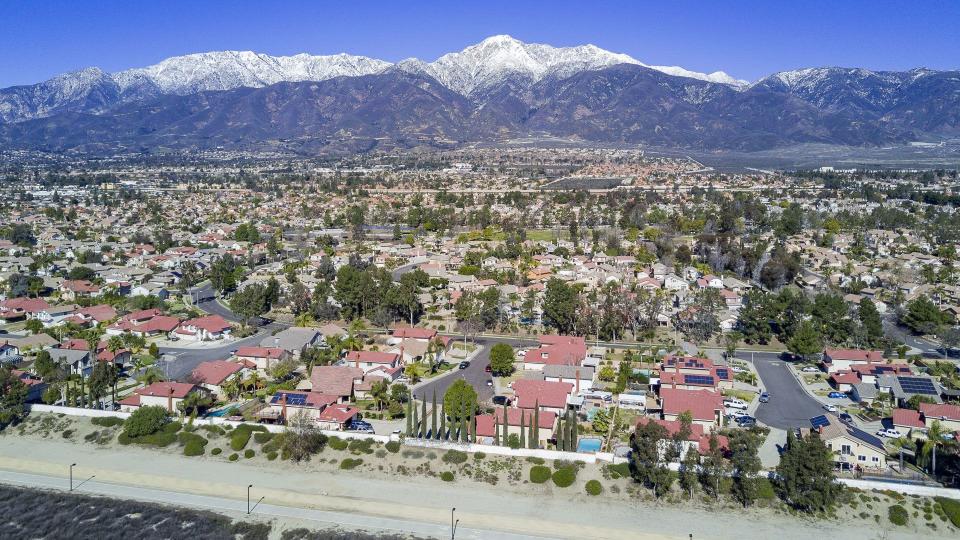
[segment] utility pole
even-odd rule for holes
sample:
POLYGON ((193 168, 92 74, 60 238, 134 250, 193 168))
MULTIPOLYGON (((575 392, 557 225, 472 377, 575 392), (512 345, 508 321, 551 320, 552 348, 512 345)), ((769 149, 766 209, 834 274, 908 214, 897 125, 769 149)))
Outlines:
POLYGON ((454 506, 451 510, 451 540, 455 540, 456 528, 460 520, 454 520, 454 516, 456 509, 454 506))
POLYGON ((250 504, 250 491, 253 486, 252 485, 248 485, 247 492, 247 515, 250 515, 251 511, 250 504))
POLYGON ((72 473, 73 469, 76 465, 76 463, 74 463, 69 466, 69 474, 70 484, 69 491, 72 492, 73 490, 73 475, 72 473))

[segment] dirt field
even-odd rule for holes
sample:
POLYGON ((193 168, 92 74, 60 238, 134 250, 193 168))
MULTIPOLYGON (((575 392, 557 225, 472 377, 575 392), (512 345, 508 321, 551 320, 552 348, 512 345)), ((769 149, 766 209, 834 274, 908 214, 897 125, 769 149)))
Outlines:
MULTIPOLYGON (((569 487, 530 483, 531 461, 474 455, 447 455, 442 452, 401 447, 395 454, 378 444, 336 450, 332 444, 308 462, 294 463, 277 459, 269 460, 253 436, 232 462, 229 436, 196 431, 209 439, 203 456, 187 457, 177 442, 163 448, 120 445, 115 439, 121 427, 94 426, 90 419, 52 415, 32 415, 26 423, 6 430, 0 437, 0 469, 64 476, 71 460, 101 481, 127 485, 148 486, 178 492, 243 499, 247 482, 255 484, 272 504, 348 512, 433 523, 449 521, 449 508, 456 505, 460 521, 466 526, 556 538, 689 538, 750 538, 807 539, 814 535, 838 538, 923 538, 933 536, 955 536, 958 532, 923 499, 875 493, 853 493, 833 517, 812 519, 795 516, 774 501, 746 510, 734 504, 705 500, 697 494, 692 502, 677 492, 658 502, 628 478, 617 478, 607 469, 592 465, 579 465, 576 481, 569 487), (887 518, 887 508, 896 502, 906 507, 911 516, 907 526, 894 526, 887 518), (604 490, 598 497, 586 494, 585 485, 588 480, 599 480, 604 490), (244 458, 245 450, 254 450, 252 458, 244 458), (215 447, 223 451, 213 456, 215 447)), ((548 467, 564 466, 547 462, 548 467)))

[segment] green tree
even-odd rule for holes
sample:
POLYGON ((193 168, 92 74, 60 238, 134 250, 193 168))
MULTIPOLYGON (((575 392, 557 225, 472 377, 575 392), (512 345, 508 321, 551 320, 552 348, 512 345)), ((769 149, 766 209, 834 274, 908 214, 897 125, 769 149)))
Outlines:
POLYGON ((921 295, 908 303, 905 312, 901 315, 900 319, 903 324, 918 334, 932 334, 945 323, 949 322, 950 318, 945 314, 925 295, 921 295))
POLYGON ((720 496, 720 482, 726 476, 728 469, 728 464, 724 457, 722 448, 719 439, 715 433, 710 434, 708 446, 708 452, 702 462, 699 477, 700 482, 706 492, 716 498, 720 496))
POLYGON ((463 379, 458 379, 449 387, 444 395, 443 401, 445 413, 452 418, 458 420, 465 420, 476 411, 477 403, 477 394, 473 387, 463 379))
POLYGON ((507 376, 514 372, 514 368, 515 357, 513 348, 509 344, 503 343, 497 343, 490 349, 490 366, 493 373, 500 376, 507 376))
POLYGON ((858 317, 870 346, 875 346, 884 336, 884 331, 880 314, 872 300, 868 298, 862 298, 858 306, 858 317))
POLYGON ((637 425, 634 433, 631 437, 632 456, 632 474, 636 480, 654 491, 655 496, 660 497, 668 493, 674 479, 673 474, 664 458, 663 445, 668 438, 667 430, 657 422, 648 421, 637 425))
POLYGON ((557 329, 560 334, 569 334, 574 328, 579 300, 577 291, 558 278, 551 278, 546 285, 543 308, 544 314, 544 323, 557 329))
POLYGON ((787 504, 798 510, 813 513, 825 512, 833 507, 841 489, 840 485, 834 482, 832 452, 822 441, 817 434, 813 433, 804 438, 795 438, 792 430, 788 430, 787 442, 776 470, 777 474, 776 489, 781 499, 787 504))
POLYGON ((33 371, 44 380, 49 379, 55 372, 58 366, 53 360, 49 352, 45 350, 41 350, 36 356, 34 362, 33 371))
POLYGON ((684 455, 679 468, 678 477, 681 488, 692 498, 694 489, 698 480, 698 469, 700 457, 699 452, 691 445, 684 455))
POLYGON ((29 390, 25 384, 14 374, 9 366, 0 367, 0 430, 11 424, 18 422, 26 415, 26 408, 25 404, 29 390))
POLYGON ((762 467, 758 452, 760 441, 752 432, 743 430, 735 430, 729 438, 731 456, 730 460, 733 471, 733 481, 732 492, 734 497, 745 507, 753 503, 758 497, 760 480, 757 476, 762 467))
POLYGON ((124 431, 130 437, 138 437, 153 434, 160 430, 168 421, 167 412, 165 408, 161 406, 147 406, 139 408, 131 414, 124 423, 124 431))
POLYGON ((796 332, 790 339, 787 344, 789 351, 800 356, 805 360, 811 355, 819 353, 823 351, 823 343, 819 333, 814 325, 809 321, 803 321, 796 332))
POLYGON ((180 401, 177 406, 179 411, 185 416, 189 416, 200 413, 205 410, 213 404, 213 400, 210 396, 200 392, 189 392, 185 398, 180 401))
POLYGON ((378 411, 382 411, 384 406, 389 400, 389 395, 390 389, 389 384, 386 380, 381 379, 374 382, 371 386, 370 394, 373 399, 378 411))

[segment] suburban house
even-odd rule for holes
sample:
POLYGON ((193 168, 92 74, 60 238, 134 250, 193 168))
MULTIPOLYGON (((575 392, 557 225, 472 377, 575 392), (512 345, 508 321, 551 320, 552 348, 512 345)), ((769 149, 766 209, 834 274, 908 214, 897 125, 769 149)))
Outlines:
POLYGON ((70 374, 88 376, 92 372, 93 364, 93 360, 91 352, 87 350, 76 350, 60 348, 51 348, 49 352, 53 361, 69 369, 70 374))
POLYGON ((666 387, 690 390, 701 390, 732 389, 734 380, 732 370, 725 366, 715 366, 711 360, 706 358, 690 357, 684 357, 669 355, 662 361, 659 381, 661 388, 666 387))
POLYGON ((116 322, 106 328, 106 334, 111 335, 121 335, 128 332, 139 337, 145 337, 168 334, 178 327, 180 320, 174 317, 164 316, 158 308, 133 312, 123 316, 116 322))
POLYGON ((213 360, 198 364, 191 374, 192 381, 210 392, 218 399, 225 399, 226 395, 223 386, 226 381, 240 373, 241 379, 246 369, 243 364, 224 360, 213 360))
POLYGON ((19 297, 5 300, 0 303, 0 319, 10 322, 20 319, 33 318, 36 314, 45 310, 51 307, 45 300, 38 298, 33 298, 19 297))
POLYGON ((21 352, 18 346, 12 344, 7 340, 0 344, 0 364, 11 364, 15 365, 20 363, 23 359, 21 352))
POLYGON ((360 413, 360 409, 351 405, 343 404, 336 404, 326 407, 320 414, 318 420, 319 427, 323 430, 328 430, 341 431, 346 429, 356 420, 360 413))
POLYGON ((269 400, 266 407, 258 411, 258 416, 263 420, 267 420, 279 423, 285 423, 299 413, 314 421, 318 421, 323 410, 328 407, 337 403, 338 397, 311 391, 295 391, 279 390, 269 400))
POLYGON ((540 348, 529 350, 524 357, 524 370, 542 370, 545 365, 581 365, 587 356, 587 349, 584 337, 551 335, 543 335, 539 338, 540 348))
POLYGON ((52 327, 57 326, 65 322, 74 316, 77 308, 75 305, 62 305, 58 306, 52 306, 38 312, 32 317, 43 323, 44 327, 52 327))
POLYGON ((876 437, 856 428, 841 422, 835 416, 828 416, 828 424, 818 428, 821 439, 834 454, 833 460, 839 469, 852 469, 857 468, 886 469, 886 454, 883 441, 876 437))
POLYGON ((314 366, 308 381, 301 382, 301 386, 305 386, 313 392, 337 397, 337 402, 342 403, 350 400, 354 393, 354 385, 359 383, 363 379, 364 373, 363 369, 347 366, 314 366))
POLYGON ((48 385, 39 377, 25 371, 15 369, 10 372, 27 387, 27 391, 26 402, 38 402, 42 400, 42 397, 48 385))
POLYGON ((692 423, 700 425, 708 434, 724 426, 723 402, 723 395, 719 392, 708 390, 689 390, 666 387, 660 387, 660 403, 662 418, 669 421, 677 421, 683 412, 689 412, 692 417, 692 423))
POLYGON ((265 372, 270 370, 271 366, 280 361, 288 359, 292 356, 289 352, 282 348, 276 347, 259 347, 247 346, 245 347, 239 347, 234 354, 234 359, 238 361, 252 366, 260 372, 265 372))
POLYGON ((570 398, 574 395, 574 385, 566 382, 555 382, 526 379, 519 379, 512 384, 516 397, 513 407, 531 410, 538 407, 543 411, 549 411, 561 415, 567 410, 570 398))
POLYGON ((132 412, 143 406, 161 406, 170 413, 176 413, 181 402, 191 393, 204 391, 197 384, 165 381, 154 383, 143 388, 136 389, 131 395, 120 401, 121 411, 126 412, 132 412))
POLYGON ((185 339, 199 341, 207 341, 220 340, 229 337, 232 328, 229 322, 219 315, 208 315, 201 317, 187 320, 181 323, 174 332, 178 336, 185 339))
POLYGON ((892 411, 891 422, 893 427, 908 437, 913 438, 924 433, 927 427, 923 420, 922 415, 919 410, 896 408, 892 411))
POLYGON ((362 369, 365 373, 378 367, 395 368, 401 364, 400 359, 400 354, 396 353, 373 351, 350 351, 346 357, 346 363, 358 369, 362 369))
POLYGON ((546 448, 549 440, 553 439, 558 416, 552 411, 541 411, 536 416, 532 410, 509 407, 507 411, 506 422, 504 422, 504 409, 499 407, 494 409, 493 414, 484 414, 476 417, 476 434, 478 443, 487 444, 493 444, 496 433, 496 428, 499 427, 502 445, 506 437, 513 434, 520 435, 521 419, 524 430, 524 437, 529 436, 529 429, 536 417, 538 422, 537 433, 537 439, 539 447, 546 448))
POLYGON ((960 431, 960 406, 952 404, 939 404, 921 403, 919 406, 919 412, 923 415, 924 423, 927 428, 931 427, 934 421, 939 422, 942 427, 949 431, 956 432, 960 431))
POLYGON ((864 363, 869 364, 884 364, 883 351, 873 350, 843 349, 831 349, 829 348, 824 350, 822 361, 823 367, 828 373, 832 373, 836 371, 849 370, 852 364, 864 363))
POLYGON ((325 342, 322 334, 316 328, 296 327, 292 327, 281 331, 272 336, 265 337, 260 343, 260 347, 274 347, 281 348, 292 354, 295 358, 299 358, 301 354, 305 349, 325 342))
MULTIPOLYGON (((679 456, 677 460, 683 459, 689 449, 692 448, 700 454, 705 455, 711 451, 710 442, 711 434, 705 430, 701 424, 693 423, 690 426, 690 432, 686 439, 682 444, 682 448, 679 456)), ((668 440, 660 441, 666 444, 671 444, 673 439, 680 433, 683 424, 678 420, 668 420, 645 417, 642 417, 637 420, 636 426, 640 426, 652 422, 659 424, 666 429, 668 440)), ((717 444, 725 455, 729 449, 729 442, 727 437, 722 435, 717 435, 717 444)), ((661 448, 661 452, 665 451, 665 448, 661 448)))
POLYGON ((587 390, 592 389, 595 372, 594 367, 584 366, 558 365, 550 365, 543 366, 543 380, 551 382, 561 382, 574 384, 574 394, 580 394, 582 390, 587 390))
POLYGON ((73 301, 81 297, 94 297, 99 296, 101 291, 99 286, 92 283, 86 280, 64 280, 60 285, 59 290, 63 299, 67 301, 73 301))

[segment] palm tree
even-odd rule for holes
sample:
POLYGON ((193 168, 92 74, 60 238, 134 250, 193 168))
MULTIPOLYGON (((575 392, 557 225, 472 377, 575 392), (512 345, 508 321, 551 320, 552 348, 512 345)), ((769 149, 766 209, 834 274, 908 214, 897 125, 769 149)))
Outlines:
POLYGON ((389 384, 384 380, 382 379, 375 382, 371 387, 370 394, 377 406, 378 410, 383 410, 383 404, 387 401, 389 392, 389 384))
MULTIPOLYGON (((927 438, 920 449, 918 460, 918 464, 922 467, 932 466, 933 462, 933 453, 936 452, 937 448, 945 442, 945 436, 948 432, 939 421, 934 420, 927 431, 927 438)), ((935 474, 935 470, 931 470, 931 473, 935 474)))

